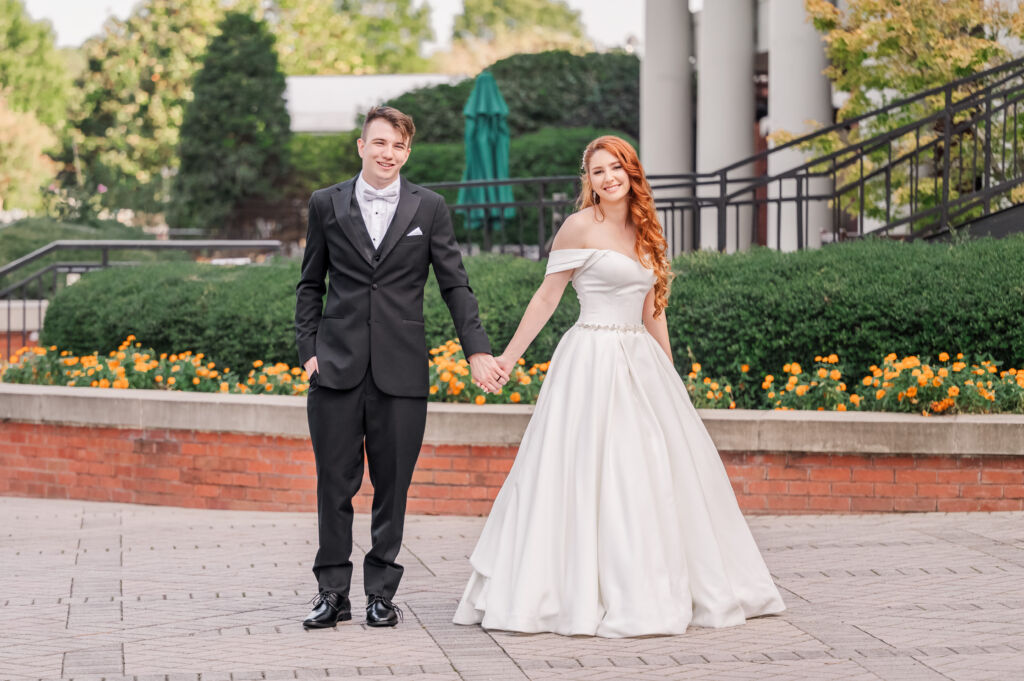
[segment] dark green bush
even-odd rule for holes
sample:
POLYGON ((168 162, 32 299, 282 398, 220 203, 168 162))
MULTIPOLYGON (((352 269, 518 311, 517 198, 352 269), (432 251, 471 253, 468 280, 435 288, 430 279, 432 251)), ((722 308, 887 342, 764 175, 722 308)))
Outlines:
POLYGON ((674 264, 676 274, 667 317, 677 368, 689 371, 688 347, 707 373, 739 382, 741 363, 750 365, 750 376, 779 375, 785 363, 795 361, 810 365, 815 355, 838 354, 841 367, 861 373, 890 353, 934 358, 939 352, 962 353, 971 358, 987 356, 1019 368, 1024 362, 1024 236, 999 240, 983 239, 956 246, 874 240, 841 243, 817 250, 785 254, 761 248, 733 255, 702 252, 679 257, 674 264))
POLYGON ((140 342, 160 352, 203 351, 222 366, 239 367, 258 359, 296 363, 292 322, 294 311, 294 286, 298 276, 298 264, 289 263, 260 266, 226 267, 188 263, 169 263, 125 269, 112 269, 91 273, 58 294, 47 311, 41 341, 80 354, 114 349, 130 334, 135 334, 140 342))
MULTIPOLYGON (((696 253, 679 257, 674 264, 677 274, 667 315, 676 363, 681 371, 689 371, 688 348, 707 375, 724 377, 737 386, 741 381, 740 364, 750 365, 749 376, 759 382, 765 374, 779 375, 785 363, 796 361, 811 367, 815 355, 837 353, 845 376, 858 375, 890 353, 934 358, 940 351, 966 353, 968 359, 987 356, 1019 368, 1024 361, 1024 236, 1000 240, 981 240, 958 246, 868 241, 829 246, 817 251, 785 254, 762 249, 731 255, 696 253)), ((203 351, 220 364, 238 368, 256 359, 296 363, 292 325, 297 262, 234 268, 178 263, 92 273, 59 294, 48 310, 42 341, 78 353, 114 349, 130 332, 157 351, 203 351)), ((481 316, 497 353, 504 348, 544 273, 544 264, 507 256, 466 257, 465 264, 481 306, 481 316)), ((548 361, 561 334, 577 318, 578 302, 568 290, 557 313, 526 355, 529 363, 548 361)), ((425 317, 428 342, 433 346, 454 336, 453 325, 432 279, 425 290, 425 317)))
MULTIPOLYGON (((639 59, 635 56, 622 53, 592 53, 580 56, 564 51, 549 51, 535 54, 519 54, 500 60, 489 67, 509 108, 509 126, 513 137, 545 127, 569 127, 586 126, 622 130, 634 138, 639 136, 639 59)), ((417 89, 392 99, 386 103, 412 116, 417 123, 417 142, 462 142, 464 134, 463 108, 473 87, 473 79, 468 79, 455 85, 444 84, 417 89)))
MULTIPOLYGON (((280 262, 267 266, 223 267, 185 263, 175 263, 91 273, 58 295, 47 311, 41 342, 80 354, 115 349, 128 334, 135 334, 140 343, 159 352, 201 351, 221 365, 239 369, 257 360, 297 364, 293 327, 294 289, 299 273, 297 262, 280 262)), ((513 334, 526 304, 543 278, 544 264, 507 256, 482 256, 466 259, 465 264, 481 306, 481 317, 496 352, 500 352, 513 334)), ((567 294, 566 301, 526 355, 530 363, 548 360, 560 336, 575 320, 578 308, 573 294, 567 294)), ((428 341, 433 347, 455 336, 450 316, 432 276, 425 293, 425 319, 428 341)))

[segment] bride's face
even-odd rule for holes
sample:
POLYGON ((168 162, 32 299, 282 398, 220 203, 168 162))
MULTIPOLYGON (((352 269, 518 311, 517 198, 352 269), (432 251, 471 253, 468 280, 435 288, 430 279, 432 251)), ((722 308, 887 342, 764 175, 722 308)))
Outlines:
POLYGON ((629 178, 624 168, 616 156, 604 149, 598 149, 591 156, 589 164, 588 174, 591 185, 600 198, 601 202, 611 203, 623 200, 628 194, 630 190, 629 178))

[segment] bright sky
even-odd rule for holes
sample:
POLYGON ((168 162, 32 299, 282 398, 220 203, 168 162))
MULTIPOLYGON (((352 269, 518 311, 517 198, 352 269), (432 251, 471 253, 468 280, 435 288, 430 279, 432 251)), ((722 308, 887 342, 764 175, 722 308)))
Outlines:
MULTIPOLYGON (((48 19, 52 24, 57 34, 59 46, 77 46, 89 37, 99 32, 105 19, 112 14, 122 18, 127 17, 138 0, 23 0, 29 14, 35 19, 48 19)), ((623 46, 630 35, 643 39, 643 3, 635 0, 566 0, 570 6, 580 11, 587 35, 601 47, 623 46)), ((450 36, 454 16, 461 12, 462 0, 417 0, 431 5, 434 33, 443 42, 450 36)))

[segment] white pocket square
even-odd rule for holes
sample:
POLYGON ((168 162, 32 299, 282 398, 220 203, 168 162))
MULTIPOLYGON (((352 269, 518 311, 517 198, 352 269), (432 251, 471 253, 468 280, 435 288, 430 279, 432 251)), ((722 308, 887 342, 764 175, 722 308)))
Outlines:
POLYGON ((423 234, 421 228, 417 226, 405 236, 409 237, 418 236, 422 236, 423 234))

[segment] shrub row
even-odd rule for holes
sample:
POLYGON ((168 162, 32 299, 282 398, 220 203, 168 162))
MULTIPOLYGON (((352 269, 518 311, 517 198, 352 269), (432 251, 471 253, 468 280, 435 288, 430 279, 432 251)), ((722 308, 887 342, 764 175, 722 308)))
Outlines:
MULTIPOLYGON (((158 353, 201 352, 218 363, 233 367, 248 366, 254 361, 294 364, 297 360, 294 339, 294 288, 299 276, 298 262, 278 262, 265 266, 225 267, 187 263, 170 263, 130 269, 105 270, 90 274, 55 297, 48 310, 40 342, 82 355, 102 348, 115 348, 130 334, 158 353)), ((465 259, 466 268, 481 306, 481 319, 498 353, 514 333, 518 319, 544 274, 544 264, 510 256, 479 256, 465 259)), ((531 364, 548 361, 560 336, 578 317, 578 302, 568 290, 562 305, 526 355, 531 364)), ((456 336, 454 325, 431 274, 424 296, 425 325, 428 344, 433 348, 456 336)))
MULTIPOLYGON (((830 246, 817 251, 784 254, 762 249, 731 255, 697 253, 676 258, 676 274, 667 315, 677 368, 685 375, 697 360, 707 375, 738 386, 748 376, 775 374, 795 358, 838 354, 844 374, 880 363, 885 355, 936 357, 940 352, 971 353, 970 361, 990 359, 998 366, 1022 366, 1024 356, 1024 236, 998 240, 980 240, 956 246, 870 240, 830 246)), ((131 332, 160 352, 198 351, 231 366, 244 366, 255 360, 295 363, 292 323, 298 264, 281 262, 272 265, 230 268, 178 263, 92 273, 59 294, 48 310, 42 341, 80 354, 115 346, 131 332)), ((507 256, 467 257, 466 268, 481 305, 481 318, 498 352, 513 334, 526 303, 543 277, 544 264, 507 256)), ((524 358, 531 364, 547 362, 560 336, 579 314, 575 294, 567 290, 562 305, 524 358)), ((432 279, 425 293, 425 320, 429 345, 438 346, 454 336, 454 327, 432 279)))

